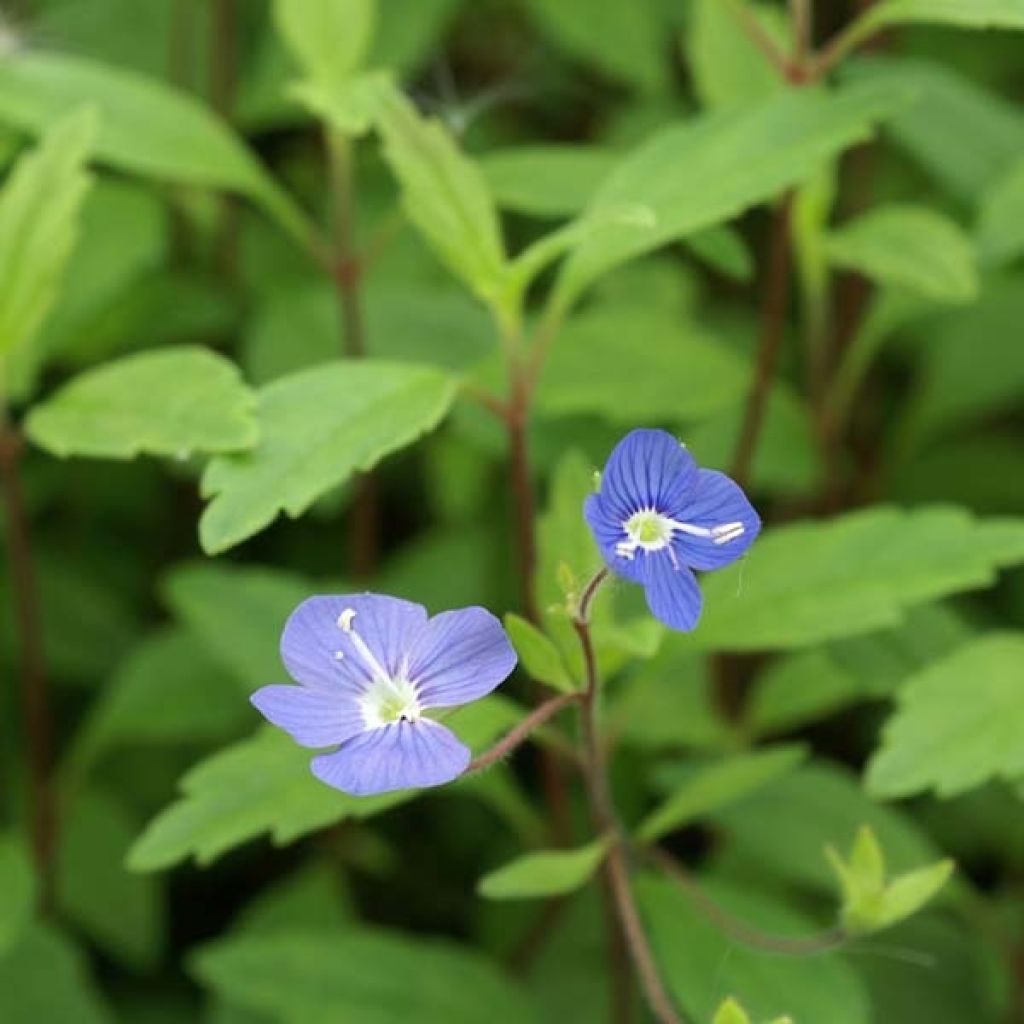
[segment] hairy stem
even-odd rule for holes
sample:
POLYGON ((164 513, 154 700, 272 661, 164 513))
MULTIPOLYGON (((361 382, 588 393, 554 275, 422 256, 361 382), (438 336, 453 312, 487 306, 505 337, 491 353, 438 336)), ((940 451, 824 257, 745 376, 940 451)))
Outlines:
POLYGON ((13 587, 13 600, 20 652, 24 734, 28 744, 28 777, 32 847, 42 895, 41 900, 44 911, 52 905, 52 865, 57 835, 56 805, 50 777, 52 735, 50 702, 44 662, 38 592, 35 573, 30 526, 22 492, 20 468, 23 441, 6 419, 6 412, 0 406, 0 489, 3 499, 7 549, 13 587))
POLYGON ((517 748, 537 729, 566 707, 581 700, 583 694, 571 693, 553 698, 538 706, 524 719, 492 747, 472 760, 466 770, 467 774, 487 768, 506 757, 517 748))

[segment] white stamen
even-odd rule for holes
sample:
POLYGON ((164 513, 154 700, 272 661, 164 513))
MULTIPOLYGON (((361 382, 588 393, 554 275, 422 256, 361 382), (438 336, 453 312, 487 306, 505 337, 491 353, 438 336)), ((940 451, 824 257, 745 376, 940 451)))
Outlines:
POLYGON ((667 548, 674 567, 678 567, 676 555, 671 543, 676 532, 709 540, 720 547, 744 535, 745 529, 744 523, 737 521, 716 525, 709 528, 679 521, 663 515, 652 509, 643 509, 633 514, 621 527, 628 538, 616 544, 616 554, 631 561, 638 549, 653 552, 667 548))
POLYGON ((356 614, 355 609, 345 608, 339 616, 337 622, 340 629, 348 635, 353 646, 366 666, 370 671, 375 680, 390 680, 389 674, 380 664, 364 641, 354 629, 352 624, 356 614))

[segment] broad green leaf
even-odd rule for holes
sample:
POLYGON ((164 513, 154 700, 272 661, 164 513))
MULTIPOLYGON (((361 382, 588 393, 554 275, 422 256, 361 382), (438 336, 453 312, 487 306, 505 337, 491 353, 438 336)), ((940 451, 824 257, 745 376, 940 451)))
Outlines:
POLYGON ((941 24, 966 29, 987 29, 991 28, 1024 30, 1024 2, 1020 0, 884 0, 872 6, 856 23, 851 30, 851 45, 889 26, 907 23, 941 24))
POLYGON ((198 347, 177 347, 136 354, 83 373, 33 409, 26 422, 26 433, 35 444, 58 456, 83 456, 101 458, 132 458, 140 454, 188 457, 194 452, 213 453, 250 449, 259 436, 254 409, 256 401, 234 364, 211 350, 198 347))
POLYGON ((308 242, 311 229, 302 211, 265 171, 252 154, 220 119, 193 97, 158 80, 70 54, 45 53, 29 49, 0 57, 0 120, 35 133, 44 131, 73 104, 85 103, 97 106, 101 117, 94 149, 96 157, 116 168, 165 181, 233 191, 255 200, 303 245, 308 242))
POLYGON ((322 494, 346 481, 353 473, 374 467, 383 457, 408 444, 437 425, 455 397, 455 381, 431 367, 366 360, 315 367, 275 381, 258 392, 258 417, 261 440, 250 453, 214 458, 202 477, 202 492, 210 501, 200 520, 200 540, 206 553, 219 553, 264 529, 282 512, 296 519, 322 494))
POLYGON ((694 646, 709 650, 755 650, 784 649, 855 635, 898 624, 910 607, 954 593, 988 586, 996 579, 996 570, 1024 561, 1024 519, 975 519, 966 510, 941 506, 906 510, 878 505, 821 522, 800 523, 766 530, 741 563, 707 576, 703 582, 705 609, 700 625, 690 637, 694 646))
POLYGON ((887 799, 932 789, 940 796, 954 796, 995 777, 1010 780, 1024 776, 1024 633, 1004 632, 982 636, 911 678, 899 692, 897 710, 883 728, 882 744, 868 766, 867 783, 871 792, 887 799))
MULTIPOLYGON (((738 19, 733 5, 719 0, 696 0, 691 5, 690 23, 683 37, 683 43, 694 80, 695 89, 703 105, 709 108, 722 108, 752 103, 780 90, 783 82, 763 51, 752 40, 738 19)), ((778 11, 765 5, 738 0, 748 8, 749 16, 758 19, 783 53, 788 48, 785 20, 778 11)))
POLYGON ((481 158, 480 165, 495 200, 502 208, 537 217, 571 217, 583 211, 590 197, 616 164, 618 157, 613 150, 597 146, 569 145, 531 145, 492 151, 481 158))
POLYGON ((554 4, 544 0, 526 0, 539 29, 570 56, 595 67, 612 77, 647 92, 660 92, 668 82, 663 35, 657 5, 650 0, 634 0, 626 4, 613 0, 561 0, 554 4))
POLYGON ((799 651, 772 662, 757 679, 746 706, 744 721, 747 729, 756 735, 790 731, 829 716, 857 702, 887 699, 915 671, 949 653, 972 636, 972 629, 950 609, 942 605, 926 605, 909 610, 903 623, 897 627, 799 651))
POLYGON ((609 421, 629 425, 643 421, 697 421, 742 402, 747 391, 750 372, 746 362, 721 341, 689 321, 659 313, 657 309, 617 306, 576 316, 563 327, 545 362, 537 394, 538 411, 548 415, 598 414, 609 421), (624 377, 628 378, 631 386, 623 388, 624 377))
POLYGON ((833 265, 860 272, 880 284, 902 288, 936 302, 965 303, 977 297, 979 286, 972 243, 959 226, 935 210, 910 204, 891 204, 876 207, 833 232, 826 242, 826 252, 833 265))
POLYGON ((0 191, 0 360, 31 343, 55 301, 64 271, 77 236, 80 207, 91 182, 85 166, 97 127, 95 112, 88 109, 62 117, 51 126, 35 149, 21 157, 0 191))
MULTIPOLYGON (((366 818, 412 799, 423 791, 410 790, 369 797, 351 797, 318 781, 310 771, 311 754, 278 729, 267 726, 258 730, 252 737, 228 747, 192 768, 181 781, 182 796, 150 823, 129 852, 127 864, 132 871, 159 871, 191 856, 202 866, 210 863, 226 851, 267 831, 275 845, 284 845, 312 831, 343 820, 366 818)), ((445 720, 475 751, 485 747, 520 717, 520 710, 498 695, 454 711, 445 720)))
POLYGON ((380 81, 375 106, 375 125, 382 138, 384 156, 401 187, 403 204, 408 215, 436 251, 443 262, 485 302, 492 303, 500 299, 505 271, 505 254, 497 211, 480 168, 463 153, 449 132, 439 121, 423 118, 409 99, 390 83, 380 81))
POLYGON ((115 1017, 103 1000, 88 973, 87 958, 63 934, 50 926, 36 924, 23 933, 19 942, 0 959, 0 1004, 5 1024, 41 1024, 45 1022, 73 1022, 77 1024, 113 1024, 115 1017))
POLYGON ((332 90, 342 86, 361 65, 372 40, 377 14, 377 0, 273 0, 273 15, 277 29, 309 78, 316 83, 332 90))
POLYGON ((27 847, 23 840, 11 833, 0 834, 0 959, 18 942, 31 920, 35 899, 35 879, 27 847))
POLYGON ((556 302, 561 308, 569 307, 591 283, 614 266, 691 233, 731 219, 750 207, 771 200, 785 189, 807 178, 825 161, 870 135, 872 122, 891 115, 906 99, 899 89, 883 93, 871 86, 847 88, 832 94, 812 89, 790 90, 747 107, 708 116, 663 130, 623 159, 597 191, 588 209, 592 212, 629 202, 651 209, 656 224, 646 229, 634 226, 617 232, 607 231, 581 246, 567 262, 557 284, 556 302))
POLYGON ((976 242, 980 262, 989 267, 999 267, 1012 262, 1024 252, 1024 153, 1022 158, 986 192, 982 199, 977 223, 976 242))
MULTIPOLYGON (((854 969, 836 952, 809 957, 785 957, 740 945, 716 928, 672 882, 643 875, 637 885, 639 901, 661 971, 672 994, 693 1021, 711 1021, 723 993, 731 991, 757 1020, 791 1014, 793 1020, 834 1024, 866 1024, 873 1019, 867 995, 854 969)), ((702 883, 703 889, 730 913, 758 928, 773 934, 801 936, 820 931, 820 924, 761 894, 715 882, 702 883)))
POLYGON ((491 900, 511 900, 547 898, 572 892, 588 882, 604 859, 608 846, 607 840, 597 839, 584 846, 569 850, 549 850, 525 854, 481 877, 477 889, 480 895, 491 900))
POLYGON ((537 1024, 537 1013, 523 992, 480 954, 444 941, 413 937, 379 929, 363 928, 356 930, 291 931, 267 936, 228 936, 192 955, 190 969, 200 982, 234 1004, 256 1010, 286 1024, 335 1024, 342 1020, 362 1024, 392 1024, 404 1020, 425 1024, 478 1024, 482 1010, 492 1024, 537 1024))
POLYGON ((69 803, 68 812, 62 823, 56 866, 57 901, 63 914, 110 956, 134 969, 154 968, 163 943, 164 915, 157 879, 127 873, 123 864, 125 854, 138 832, 138 822, 117 801, 101 790, 91 788, 75 793, 69 803))
POLYGON ((577 686, 567 670, 556 645, 540 630, 525 619, 514 613, 507 613, 504 618, 505 627, 520 658, 521 665, 531 678, 562 692, 570 693, 576 690, 577 686))
POLYGON ((635 831, 642 842, 653 842, 678 828, 742 798, 791 771, 806 757, 807 750, 800 745, 785 746, 729 756, 685 774, 670 796, 645 818, 635 831))
POLYGON ((193 562, 176 566, 164 580, 161 588, 165 603, 216 663, 234 679, 239 693, 248 694, 260 686, 285 679, 279 652, 279 642, 287 618, 302 601, 319 589, 313 582, 297 574, 264 566, 193 562))

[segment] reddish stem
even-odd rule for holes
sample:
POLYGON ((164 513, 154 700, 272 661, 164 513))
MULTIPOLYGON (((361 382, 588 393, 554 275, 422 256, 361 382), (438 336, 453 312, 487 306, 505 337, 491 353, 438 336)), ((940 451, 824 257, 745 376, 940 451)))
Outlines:
POLYGON ((570 693, 555 697, 538 706, 524 719, 491 748, 474 758, 467 767, 466 772, 471 773, 487 768, 506 757, 519 746, 537 729, 566 707, 581 700, 583 695, 579 693, 570 693))

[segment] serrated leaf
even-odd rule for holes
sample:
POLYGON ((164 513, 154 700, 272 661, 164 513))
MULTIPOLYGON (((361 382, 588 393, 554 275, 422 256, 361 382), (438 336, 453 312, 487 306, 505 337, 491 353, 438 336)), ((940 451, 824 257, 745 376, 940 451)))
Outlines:
POLYGON ((980 637, 912 677, 899 692, 897 710, 883 728, 882 744, 868 765, 867 784, 873 794, 891 799, 930 789, 945 797, 961 793, 991 778, 1016 779, 1024 773, 1024 633, 1004 632, 980 637))
POLYGON ((910 204, 890 204, 876 207, 833 232, 826 241, 826 252, 833 265, 860 272, 880 284, 902 288, 936 302, 962 303, 972 301, 978 294, 979 284, 972 243, 958 225, 935 210, 910 204))
POLYGON ((718 571, 701 582, 705 597, 704 616, 689 642, 706 650, 752 650, 785 649, 863 633, 898 624, 909 607, 955 593, 992 584, 998 568, 1018 564, 1024 559, 1024 521, 1013 519, 976 519, 963 509, 941 506, 906 510, 878 505, 821 522, 800 523, 766 530, 740 564, 718 571))
POLYGON ((311 80, 331 90, 343 85, 361 65, 372 41, 377 15, 377 0, 274 0, 273 15, 276 28, 311 80))
POLYGON ((370 469, 385 456, 415 440, 440 422, 455 396, 455 380, 436 369, 414 365, 365 360, 318 366, 275 381, 259 391, 257 411, 261 440, 250 453, 212 459, 202 478, 202 494, 211 499, 200 521, 200 540, 206 553, 216 554, 263 530, 282 512, 296 519, 322 494, 346 481, 354 472, 370 469))
POLYGON ((21 838, 11 833, 0 834, 0 959, 18 942, 31 920, 35 898, 35 879, 27 847, 21 838))
POLYGON ((479 895, 492 900, 510 900, 546 898, 574 891, 588 882, 603 860, 608 848, 608 840, 598 839, 586 845, 572 850, 549 850, 525 854, 482 877, 477 888, 479 895))
POLYGON ((48 399, 33 408, 26 422, 26 432, 34 443, 56 455, 127 459, 142 454, 186 457, 195 452, 215 453, 245 450, 255 443, 259 435, 255 412, 256 398, 242 380, 236 365, 209 349, 187 346, 139 353, 104 365, 79 375, 48 399))
POLYGON ((60 282, 77 236, 79 213, 91 180, 85 165, 98 126, 95 111, 86 108, 55 121, 35 149, 19 159, 0 192, 0 360, 30 345, 57 297, 60 282))
POLYGON ((651 228, 631 227, 618 232, 606 231, 583 244, 567 262, 557 282, 556 303, 567 309, 590 284, 614 266, 688 234, 724 222, 753 206, 770 200, 786 188, 809 177, 820 164, 870 135, 872 123, 897 111, 906 98, 899 90, 882 91, 856 87, 831 94, 812 89, 790 90, 751 106, 708 116, 663 130, 623 159, 597 191, 588 209, 592 214, 604 207, 632 203, 651 209, 655 223, 651 228))
POLYGON ((42 132, 69 108, 84 102, 97 106, 101 119, 94 149, 97 158, 120 169, 161 180, 234 191, 252 198, 303 244, 309 240, 310 226, 301 210, 264 170, 252 154, 218 117, 193 97, 154 78, 71 54, 44 53, 31 48, 6 55, 0 60, 0 119, 32 132, 42 132))
POLYGON ((292 931, 266 936, 233 936, 204 947, 191 957, 191 971, 204 985, 233 1003, 268 1015, 287 1024, 333 1024, 344 1019, 367 1024, 392 1024, 403 1019, 423 1024, 478 1024, 482 1007, 492 1024, 537 1024, 536 1011, 522 991, 479 954, 450 943, 364 927, 357 930, 292 931))
MULTIPOLYGON (((369 797, 352 797, 319 782, 310 771, 311 754, 280 731, 266 725, 252 737, 226 748, 195 766, 181 781, 182 797, 152 820, 128 853, 127 866, 136 871, 162 870, 192 855, 200 865, 208 864, 226 851, 267 831, 276 845, 284 845, 312 831, 343 820, 367 818, 413 798, 422 791, 410 790, 369 797)), ((484 747, 518 719, 521 711, 498 695, 454 711, 445 721, 476 751, 484 747)))
POLYGON ((565 666, 558 649, 551 639, 525 619, 514 613, 507 613, 504 618, 505 627, 520 658, 521 665, 533 679, 567 694, 576 691, 577 687, 565 666))
POLYGON ((654 842, 678 828, 746 796, 791 771, 807 756, 806 748, 794 745, 730 756, 686 774, 670 796, 644 819, 635 831, 642 842, 654 842))

